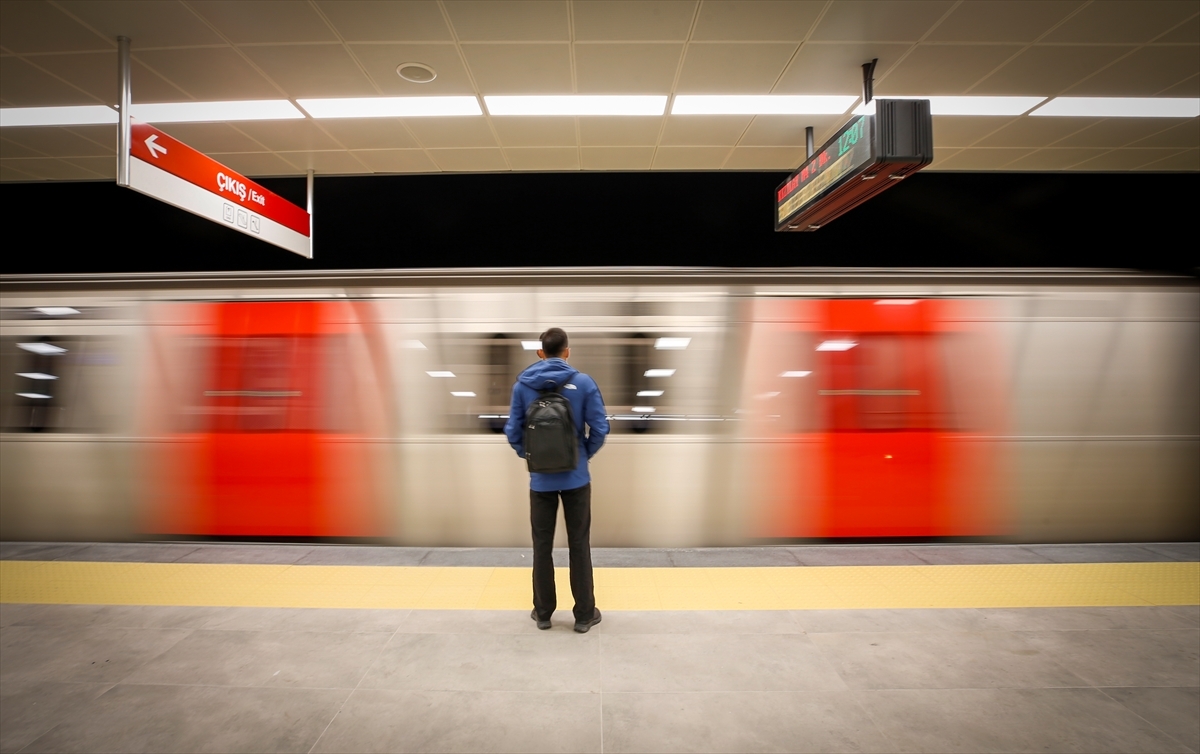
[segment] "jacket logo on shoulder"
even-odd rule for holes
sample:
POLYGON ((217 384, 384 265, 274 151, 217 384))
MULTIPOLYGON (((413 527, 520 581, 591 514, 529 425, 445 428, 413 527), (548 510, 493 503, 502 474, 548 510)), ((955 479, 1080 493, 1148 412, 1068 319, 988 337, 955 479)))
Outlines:
POLYGON ((564 385, 564 389, 568 389, 573 390, 577 389, 577 386, 569 383, 564 385))

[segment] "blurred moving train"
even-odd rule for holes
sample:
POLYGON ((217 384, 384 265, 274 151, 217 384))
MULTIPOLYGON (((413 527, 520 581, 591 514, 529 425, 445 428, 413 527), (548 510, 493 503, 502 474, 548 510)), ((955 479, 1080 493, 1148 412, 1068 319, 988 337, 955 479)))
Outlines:
POLYGON ((597 378, 613 430, 594 462, 593 545, 677 547, 862 540, 1133 541, 1200 539, 1200 288, 1193 279, 1105 271, 589 269, 520 269, 27 276, 4 276, 0 345, 0 538, 66 540, 193 538, 362 540, 436 546, 527 546, 527 473, 501 433, 515 376, 535 359, 536 333, 556 325, 570 333, 573 365, 597 378))

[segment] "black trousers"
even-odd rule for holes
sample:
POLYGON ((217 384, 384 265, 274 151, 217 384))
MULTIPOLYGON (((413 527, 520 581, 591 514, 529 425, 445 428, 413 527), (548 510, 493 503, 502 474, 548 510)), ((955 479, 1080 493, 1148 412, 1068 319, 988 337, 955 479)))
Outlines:
POLYGON ((591 487, 590 483, 580 488, 549 492, 530 491, 532 536, 533 542, 533 598, 535 611, 539 619, 548 620, 557 607, 554 567, 552 553, 559 496, 562 498, 569 548, 570 583, 574 602, 573 612, 577 622, 591 620, 595 607, 593 572, 590 553, 590 509, 591 487))

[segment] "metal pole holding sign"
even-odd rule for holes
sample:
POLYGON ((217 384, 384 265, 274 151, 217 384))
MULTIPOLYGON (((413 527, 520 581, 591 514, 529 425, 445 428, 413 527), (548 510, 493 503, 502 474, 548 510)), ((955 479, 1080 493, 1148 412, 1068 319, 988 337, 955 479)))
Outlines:
POLYGON ((306 196, 307 200, 306 207, 309 217, 309 258, 312 258, 313 219, 314 185, 315 180, 313 169, 307 170, 306 189, 306 196))
POLYGON ((117 159, 117 186, 129 187, 130 145, 131 124, 130 120, 131 98, 131 39, 120 35, 117 39, 118 45, 118 97, 119 119, 117 159))
POLYGON ((806 159, 811 159, 815 153, 814 136, 814 126, 808 126, 805 131, 806 147, 806 159))

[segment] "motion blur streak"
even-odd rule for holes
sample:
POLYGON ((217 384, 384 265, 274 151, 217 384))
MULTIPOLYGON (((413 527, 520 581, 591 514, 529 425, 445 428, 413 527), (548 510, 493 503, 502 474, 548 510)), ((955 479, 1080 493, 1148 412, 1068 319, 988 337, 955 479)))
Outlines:
POLYGON ((107 276, 2 277, 0 538, 122 540, 165 537, 332 538, 443 546, 526 546, 529 534, 525 469, 501 436, 513 379, 535 356, 525 345, 550 325, 570 332, 573 365, 597 378, 611 415, 612 436, 593 462, 596 546, 702 546, 793 541, 916 538, 1018 541, 1195 540, 1200 531, 1200 290, 1192 279, 1089 271, 949 271, 533 269, 107 276), (70 318, 45 314, 50 307, 72 307, 70 318))

